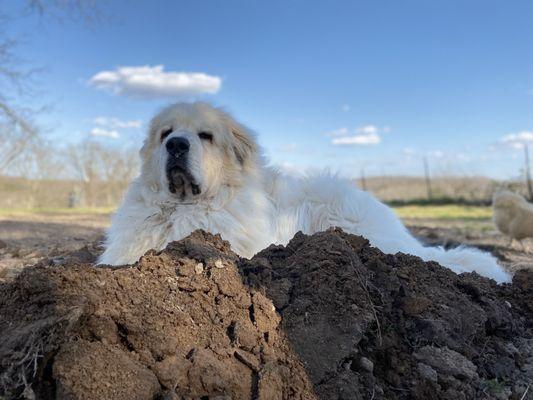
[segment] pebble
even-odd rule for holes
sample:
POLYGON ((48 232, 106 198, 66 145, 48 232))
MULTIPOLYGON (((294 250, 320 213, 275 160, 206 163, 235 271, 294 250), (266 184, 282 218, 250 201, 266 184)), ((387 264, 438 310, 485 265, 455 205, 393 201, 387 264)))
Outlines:
POLYGON ((203 263, 198 263, 197 265, 196 263, 195 269, 195 273, 197 274, 201 274, 203 272, 204 268, 203 263))
POLYGON ((430 366, 426 364, 423 363, 419 363, 417 367, 419 373, 421 377, 429 381, 433 382, 437 382, 438 380, 438 376, 437 371, 430 366))
POLYGON ((371 373, 373 372, 374 365, 372 361, 369 359, 365 357, 361 357, 359 361, 359 365, 362 369, 367 371, 371 373))

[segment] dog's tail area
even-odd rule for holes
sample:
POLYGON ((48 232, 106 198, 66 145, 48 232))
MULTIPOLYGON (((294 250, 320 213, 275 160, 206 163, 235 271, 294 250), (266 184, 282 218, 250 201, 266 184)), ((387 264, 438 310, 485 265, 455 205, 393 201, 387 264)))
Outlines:
POLYGON ((511 277, 491 254, 477 249, 462 246, 447 250, 441 247, 426 247, 415 238, 411 234, 390 208, 376 200, 368 193, 352 190, 343 205, 341 215, 347 217, 338 226, 350 232, 363 235, 375 246, 387 253, 401 252, 418 256, 425 261, 435 261, 457 273, 470 272, 476 272, 483 276, 491 278, 500 283, 511 281, 511 277), (350 223, 350 215, 353 220, 357 220, 356 224, 350 223))
POLYGON ((498 283, 511 282, 511 275, 504 270, 498 263, 496 259, 490 254, 474 248, 467 248, 462 246, 452 249, 446 250, 441 247, 422 247, 417 255, 426 261, 435 261, 457 273, 470 272, 476 272, 481 275, 493 279, 498 283))

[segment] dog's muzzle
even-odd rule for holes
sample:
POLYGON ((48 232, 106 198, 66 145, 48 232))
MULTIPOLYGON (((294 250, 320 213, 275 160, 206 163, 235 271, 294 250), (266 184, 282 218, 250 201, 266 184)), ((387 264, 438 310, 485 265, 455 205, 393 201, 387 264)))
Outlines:
POLYGON ((168 140, 165 146, 168 153, 166 168, 166 174, 169 184, 169 189, 170 193, 179 194, 183 200, 187 195, 189 191, 193 196, 201 193, 200 185, 196 181, 194 177, 190 172, 188 166, 188 156, 190 145, 189 141, 185 138, 180 137, 176 137, 168 140))

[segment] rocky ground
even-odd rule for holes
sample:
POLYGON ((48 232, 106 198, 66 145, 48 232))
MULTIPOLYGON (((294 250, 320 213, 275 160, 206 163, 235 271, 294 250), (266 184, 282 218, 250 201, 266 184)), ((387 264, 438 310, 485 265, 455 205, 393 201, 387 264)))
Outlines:
POLYGON ((174 243, 161 253, 151 252, 132 267, 96 268, 86 262, 100 250, 89 247, 80 252, 42 258, 38 266, 25 269, 19 276, 0 284, 0 396, 7 398, 136 399, 533 399, 533 271, 517 271, 511 284, 500 286, 475 274, 456 275, 449 270, 408 255, 386 255, 368 245, 366 239, 332 230, 310 236, 299 234, 286 246, 270 246, 250 260, 240 259, 221 238, 198 231, 188 238, 174 243))

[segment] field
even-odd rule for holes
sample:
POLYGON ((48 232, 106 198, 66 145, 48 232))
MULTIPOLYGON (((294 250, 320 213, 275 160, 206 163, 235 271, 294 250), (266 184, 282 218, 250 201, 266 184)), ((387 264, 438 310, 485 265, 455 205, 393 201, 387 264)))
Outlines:
MULTIPOLYGON (((112 208, 89 208, 71 209, 52 208, 30 210, 0 209, 0 281, 13 276, 25 265, 31 265, 45 258, 60 261, 65 255, 86 247, 91 251, 87 253, 98 254, 101 250, 101 243, 105 229, 109 224, 112 208)), ((518 243, 510 245, 509 240, 498 233, 494 228, 491 221, 492 213, 490 207, 480 206, 440 205, 442 206, 407 206, 395 207, 395 211, 403 220, 411 231, 427 243, 453 247, 465 243, 491 252, 496 256, 512 271, 526 266, 533 268, 533 243, 526 243, 527 248, 524 252, 518 243)))

